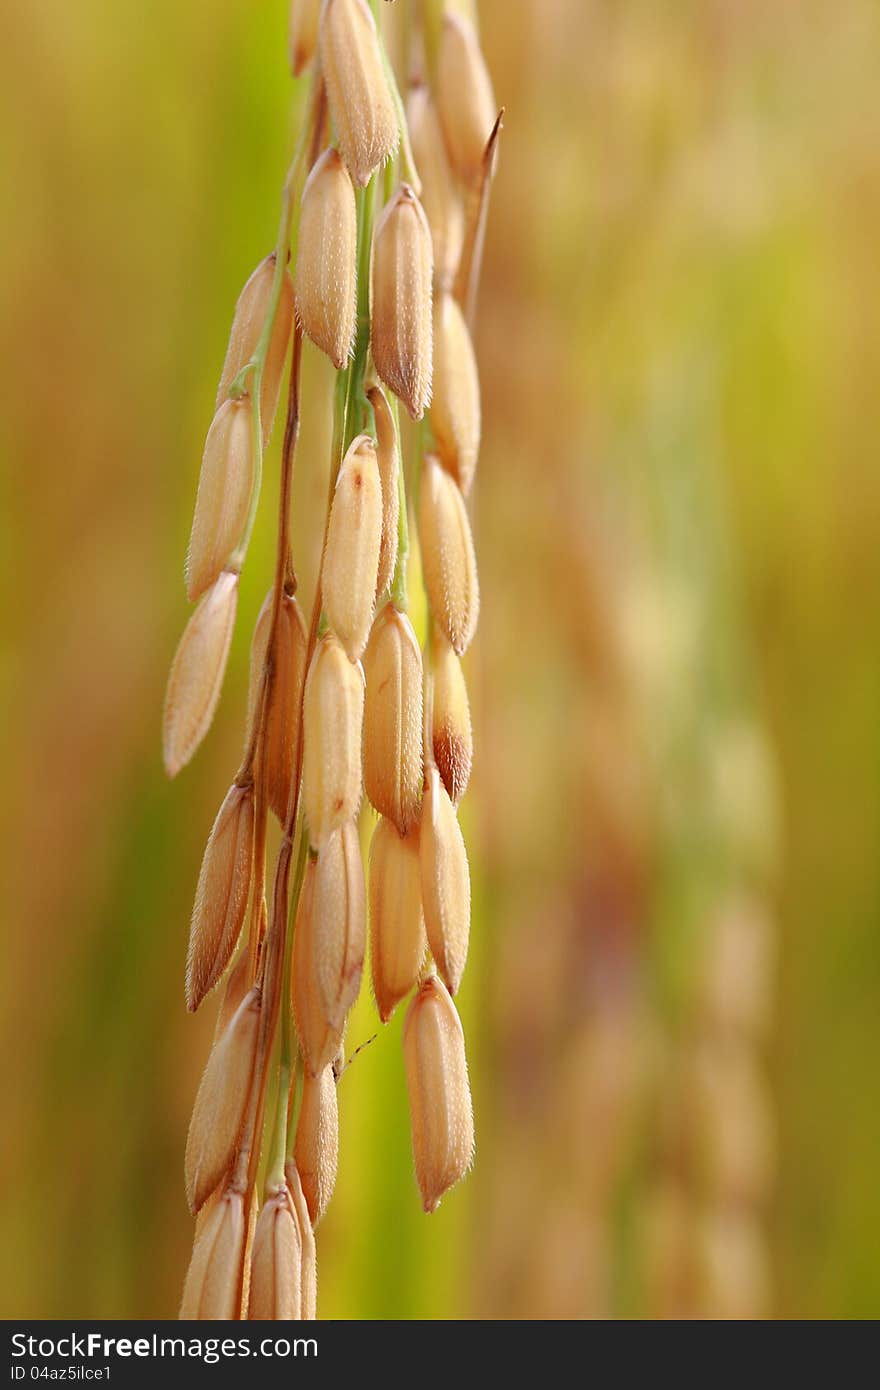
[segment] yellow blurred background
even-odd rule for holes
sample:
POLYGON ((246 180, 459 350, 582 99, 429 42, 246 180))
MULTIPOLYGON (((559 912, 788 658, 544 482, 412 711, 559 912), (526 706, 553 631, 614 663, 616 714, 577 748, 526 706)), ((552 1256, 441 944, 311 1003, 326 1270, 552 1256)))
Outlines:
MULTIPOLYGON (((318 1236, 321 1316, 410 1318, 671 1315, 876 1316, 880 1310, 880 1112, 875 1095, 880 1039, 880 649, 875 596, 880 589, 880 274, 880 11, 871 0, 540 0, 482 0, 482 39, 506 120, 489 228, 477 334, 486 415, 475 511, 484 608, 467 672, 474 695, 476 766, 463 813, 476 893, 471 959, 461 994, 475 1092, 477 1167, 431 1218, 422 1215, 412 1174, 397 1019, 342 1077, 340 1186, 318 1236)), ((5 1317, 173 1317, 193 1234, 181 1184, 185 1131, 215 1012, 185 1014, 182 981, 190 906, 204 841, 240 751, 250 629, 270 580, 273 501, 267 502, 245 574, 232 661, 217 722, 194 764, 171 786, 162 775, 159 730, 166 669, 187 613, 181 569, 202 448, 237 290, 272 244, 297 111, 286 63, 286 4, 34 0, 6 8, 0 89, 2 466, 2 859, 4 962, 0 985, 4 1071, 0 1309, 5 1317)), ((318 488, 320 422, 307 419, 322 367, 308 356, 301 491, 318 488)), ((366 997, 348 1032, 353 1046, 376 1031, 366 997)), ((277 480, 277 438, 267 467, 267 499, 277 480)))

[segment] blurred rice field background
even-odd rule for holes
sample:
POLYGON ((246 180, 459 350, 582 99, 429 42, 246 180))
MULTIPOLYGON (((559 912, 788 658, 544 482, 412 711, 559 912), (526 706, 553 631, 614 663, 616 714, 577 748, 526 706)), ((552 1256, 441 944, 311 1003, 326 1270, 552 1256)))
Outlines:
MULTIPOLYGON (((880 1106, 880 640, 880 328, 880 9, 869 0, 540 0, 482 0, 482 38, 506 118, 487 245, 477 337, 486 416, 475 509, 484 607, 467 674, 475 693, 476 773, 463 810, 476 894, 471 961, 462 991, 477 1111, 477 1167, 432 1218, 422 1216, 411 1168, 398 1019, 364 1050, 341 1081, 341 1181, 318 1238, 322 1317, 875 1316, 880 1312, 880 1106)), ((270 580, 273 503, 266 505, 244 580, 233 658, 217 723, 194 765, 171 787, 161 772, 159 726, 166 670, 186 614, 181 569, 199 463, 236 293, 272 241, 298 106, 286 65, 286 0, 261 5, 37 0, 6 9, 0 90, 2 455, 2 872, 5 944, 0 1000, 5 1058, 0 1305, 4 1317, 173 1317, 192 1241, 181 1176, 186 1126, 214 1017, 185 1015, 182 982, 189 911, 204 841, 240 749, 250 629, 270 580)), ((302 539, 326 469, 325 368, 309 351, 296 529, 302 539)), ((352 1047, 378 1030, 366 991, 348 1034, 352 1047)), ((317 559, 300 538, 298 556, 307 584, 317 559)), ((267 499, 277 478, 277 438, 267 469, 267 499)))

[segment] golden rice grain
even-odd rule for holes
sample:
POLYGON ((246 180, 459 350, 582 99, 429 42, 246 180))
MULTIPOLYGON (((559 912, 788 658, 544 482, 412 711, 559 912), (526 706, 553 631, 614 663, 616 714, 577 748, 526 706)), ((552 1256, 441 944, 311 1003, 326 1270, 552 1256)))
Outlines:
POLYGON ((468 329, 459 305, 450 293, 440 293, 436 299, 434 322, 434 381, 431 409, 431 421, 438 452, 445 466, 456 480, 463 495, 467 497, 472 484, 480 446, 481 420, 480 388, 476 361, 468 329))
POLYGON ((234 784, 228 792, 215 821, 204 853, 191 921, 186 977, 187 1007, 193 1012, 224 973, 239 937, 250 894, 253 868, 254 816, 253 786, 241 787, 234 784))
POLYGON ((337 637, 329 631, 317 645, 306 682, 303 721, 304 742, 303 793, 311 843, 317 848, 328 835, 356 815, 361 798, 361 749, 364 691, 363 674, 359 666, 349 661, 337 637))
MULTIPOLYGON (((302 612, 295 597, 283 593, 280 605, 276 637, 271 706, 265 726, 262 746, 255 763, 255 777, 264 767, 269 804, 281 823, 285 821, 292 778, 298 762, 301 727, 302 696, 308 640, 302 612)), ((271 627, 272 597, 271 591, 260 610, 252 641, 247 723, 249 732, 248 742, 255 717, 271 627)))
POLYGON ((291 972, 291 1000, 296 1030, 305 1062, 306 1070, 316 1076, 332 1059, 340 1044, 340 1034, 330 1026, 319 994, 314 963, 314 917, 313 906, 317 861, 310 856, 306 868, 296 915, 291 972))
POLYGON ((226 1174, 232 1159, 247 1104, 254 1064, 261 1009, 261 992, 255 987, 248 993, 227 1027, 212 1049, 197 1094, 186 1145, 185 1172, 187 1197, 191 1210, 197 1211, 226 1174))
POLYGON ((256 1223, 252 1249, 248 1320, 299 1320, 302 1315, 302 1243, 299 1221, 286 1185, 267 1197, 256 1223))
MULTIPOLYGON (((229 342, 216 398, 216 409, 226 400, 232 382, 253 356, 263 330, 269 307, 275 268, 275 256, 272 252, 254 271, 241 292, 236 306, 229 342)), ((278 305, 263 371, 260 396, 262 432, 264 447, 270 437, 280 392, 283 369, 292 330, 294 306, 293 281, 285 269, 278 305)))
POLYGON ((215 1025, 214 1038, 215 1042, 223 1033, 242 1002, 250 987, 249 972, 249 953, 246 946, 240 953, 229 973, 223 993, 223 997, 215 1025))
POLYGON ((300 77, 312 61, 316 50, 321 4, 321 0, 292 0, 290 9, 288 47, 290 65, 293 76, 300 77))
POLYGON ((302 1248, 301 1279, 302 1301, 302 1320, 312 1320, 316 1319, 317 1277, 316 1252, 315 1240, 299 1175, 295 1162, 288 1160, 285 1166, 285 1173, 291 1198, 299 1223, 302 1248))
POLYGON ((318 1005, 331 1030, 341 1037, 346 1017, 359 992, 365 951, 366 913, 364 874, 356 823, 350 821, 326 837, 318 853, 312 909, 311 968, 318 995, 318 1005))
POLYGON ((474 1140, 473 1115, 462 1027, 452 999, 436 975, 428 975, 410 1005, 404 1022, 403 1045, 416 1175, 426 1213, 436 1209, 444 1193, 464 1176, 472 1160, 474 1140))
POLYGON ((432 365, 432 299, 433 255, 430 229, 422 207, 412 188, 404 182, 387 204, 376 226, 373 246, 371 313, 371 347, 377 372, 383 381, 400 399, 413 419, 421 419, 431 399, 432 365))
POLYGON ((316 1076, 305 1074, 295 1137, 294 1159, 299 1173, 311 1223, 316 1228, 329 1203, 336 1182, 339 1142, 336 1080, 331 1063, 316 1076))
POLYGON ((418 828, 401 837, 394 823, 382 817, 376 826, 371 842, 369 887, 371 962, 373 990, 381 1019, 387 1023, 399 1001, 405 997, 416 984, 427 946, 422 908, 418 828))
POLYGON ((418 819, 422 787, 422 659, 418 642, 408 617, 389 602, 375 619, 364 657, 365 689, 364 720, 364 788, 374 808, 392 820, 402 835, 418 819))
POLYGON ((435 627, 432 645, 433 694, 431 715, 433 755, 445 787, 453 803, 457 805, 466 791, 470 777, 473 755, 472 727, 467 690, 460 660, 442 632, 435 627))
POLYGON ((464 208, 450 167, 436 106, 426 85, 420 85, 411 91, 407 106, 409 131, 414 156, 422 182, 421 199, 430 228, 433 248, 435 283, 443 288, 452 285, 462 252, 465 230, 464 208))
POLYGON ((220 695, 236 614, 238 587, 238 575, 225 570, 201 600, 185 629, 172 662, 166 693, 163 722, 163 746, 165 767, 169 777, 174 777, 190 760, 210 727, 220 695))
POLYGON ((469 520, 461 493, 455 481, 435 456, 427 455, 423 462, 419 507, 419 532, 424 580, 433 615, 459 656, 466 650, 475 632, 479 611, 479 590, 475 553, 469 520))
POLYGON ((398 473, 400 464, 397 432, 394 419, 385 394, 379 386, 372 386, 367 393, 374 410, 377 441, 377 454, 382 496, 382 518, 379 560, 376 585, 376 598, 380 597, 391 584, 397 562, 399 511, 400 503, 398 473))
POLYGON ((337 369, 343 368, 351 352, 355 335, 357 286, 356 282, 357 218, 354 191, 349 174, 337 150, 331 147, 322 154, 309 174, 302 197, 295 280, 296 314, 303 331, 331 360, 337 369))
POLYGON ((187 595, 193 602, 215 582, 242 536, 246 523, 253 484, 254 466, 251 433, 251 404, 248 396, 236 401, 228 400, 221 405, 212 422, 205 445, 185 570, 187 595))
POLYGON ((457 993, 467 957, 470 925, 470 879, 466 849, 454 808, 436 768, 431 768, 427 774, 420 837, 421 891, 428 942, 439 972, 450 993, 457 993))
POLYGON ((360 435, 352 442, 339 469, 331 506, 327 538, 322 565, 322 585, 325 610, 329 622, 352 662, 358 660, 364 649, 372 618, 377 581, 382 525, 382 492, 375 443, 368 435, 360 435))
POLYGON ((497 114, 491 83, 474 26, 465 16, 449 12, 444 15, 438 56, 437 95, 439 114, 450 162, 458 177, 464 184, 473 187, 480 182, 484 154, 497 114))
POLYGON ((355 183, 365 187, 374 170, 385 162, 397 148, 399 137, 398 119, 383 63, 374 19, 365 0, 325 0, 320 20, 319 43, 321 61, 332 119, 340 149, 355 183))
POLYGON ((184 1288, 180 1313, 181 1320, 233 1320, 239 1317, 239 1294, 241 1267, 244 1251, 246 1228, 243 1197, 238 1193, 225 1191, 215 1202, 198 1228, 184 1288))

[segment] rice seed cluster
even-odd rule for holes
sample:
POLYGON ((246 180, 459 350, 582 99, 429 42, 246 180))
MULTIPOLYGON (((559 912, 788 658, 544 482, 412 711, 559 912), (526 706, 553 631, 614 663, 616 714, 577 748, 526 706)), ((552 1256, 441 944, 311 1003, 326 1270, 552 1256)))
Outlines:
POLYGON ((186 1194, 197 1228, 181 1309, 182 1318, 296 1319, 316 1317, 316 1230, 334 1190, 339 1143, 337 1083, 343 1069, 346 1022, 360 990, 369 933, 373 993, 383 1023, 409 998, 402 1040, 416 1175, 424 1209, 431 1212, 472 1163, 474 1129, 463 1029, 453 1000, 466 964, 470 923, 470 870, 457 812, 472 770, 472 729, 461 659, 473 639, 480 609, 477 570, 468 506, 480 444, 480 384, 465 306, 473 300, 499 121, 474 24, 444 9, 430 67, 410 91, 406 115, 372 10, 365 0, 294 0, 289 26, 292 73, 311 74, 303 137, 286 185, 280 244, 257 268, 239 297, 203 460, 186 566, 187 597, 197 604, 171 665, 163 726, 165 766, 172 777, 190 760, 212 724, 234 630, 239 585, 288 356, 290 381, 282 463, 276 575, 253 632, 244 757, 208 837, 193 908, 186 975, 186 1003, 192 1011, 225 979, 215 1041, 196 1096, 186 1151, 186 1194), (289 495, 299 416, 299 371, 304 338, 326 355, 338 373, 331 482, 319 583, 309 621, 300 606, 289 540, 289 495), (408 615, 408 481, 416 495, 422 576, 430 614, 423 648, 408 615), (283 828, 272 890, 265 884, 268 815, 283 828), (364 795, 375 813, 367 891, 360 839, 364 795), (413 467, 404 468, 398 402, 412 421, 413 467), (264 1111, 277 1088, 275 1122, 264 1111))

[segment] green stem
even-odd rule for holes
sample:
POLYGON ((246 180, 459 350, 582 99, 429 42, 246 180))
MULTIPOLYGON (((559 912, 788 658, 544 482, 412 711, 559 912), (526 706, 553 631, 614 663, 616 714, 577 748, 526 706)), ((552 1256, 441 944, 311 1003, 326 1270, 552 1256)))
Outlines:
POLYGON ((421 485, 422 461, 426 452, 430 452, 432 443, 429 426, 429 418, 426 414, 418 423, 413 433, 413 452, 411 465, 410 480, 413 496, 414 513, 418 515, 421 485))
POLYGON ((284 1167, 288 1144, 288 1125, 289 1093, 297 1062, 298 1052, 292 1022, 291 997, 291 969, 295 919, 304 877, 308 848, 308 838, 302 817, 299 824, 299 837, 289 909, 282 974, 281 1021, 281 1032, 279 1066, 279 1082, 270 1158, 266 1186, 269 1191, 284 1183, 284 1167))
POLYGON ((429 79, 434 82, 436 75, 440 35, 444 5, 442 0, 422 0, 421 11, 425 58, 429 79))
POLYGON ((347 412, 351 373, 351 363, 337 374, 334 392, 333 427, 333 438, 331 450, 331 488, 344 453, 347 423, 347 412))
POLYGON ((358 191, 357 330, 353 357, 344 375, 344 401, 341 431, 341 453, 337 455, 337 465, 352 441, 362 428, 368 407, 364 389, 364 384, 370 341, 370 271, 377 179, 375 174, 365 189, 358 191))
POLYGON ((357 291, 358 337, 362 332, 365 324, 369 327, 370 291, 369 277, 372 249, 372 234, 376 184, 375 173, 365 188, 358 190, 356 195, 358 216, 357 291))
POLYGON ((304 1070, 302 1053, 297 1050, 293 1072, 291 1078, 287 1118, 287 1130, 286 1161, 291 1159, 294 1153, 296 1137, 296 1125, 301 1104, 304 1081, 304 1070))
POLYGON ((390 201, 397 183, 397 173, 398 159, 395 154, 386 163, 383 170, 383 193, 384 203, 390 201))

